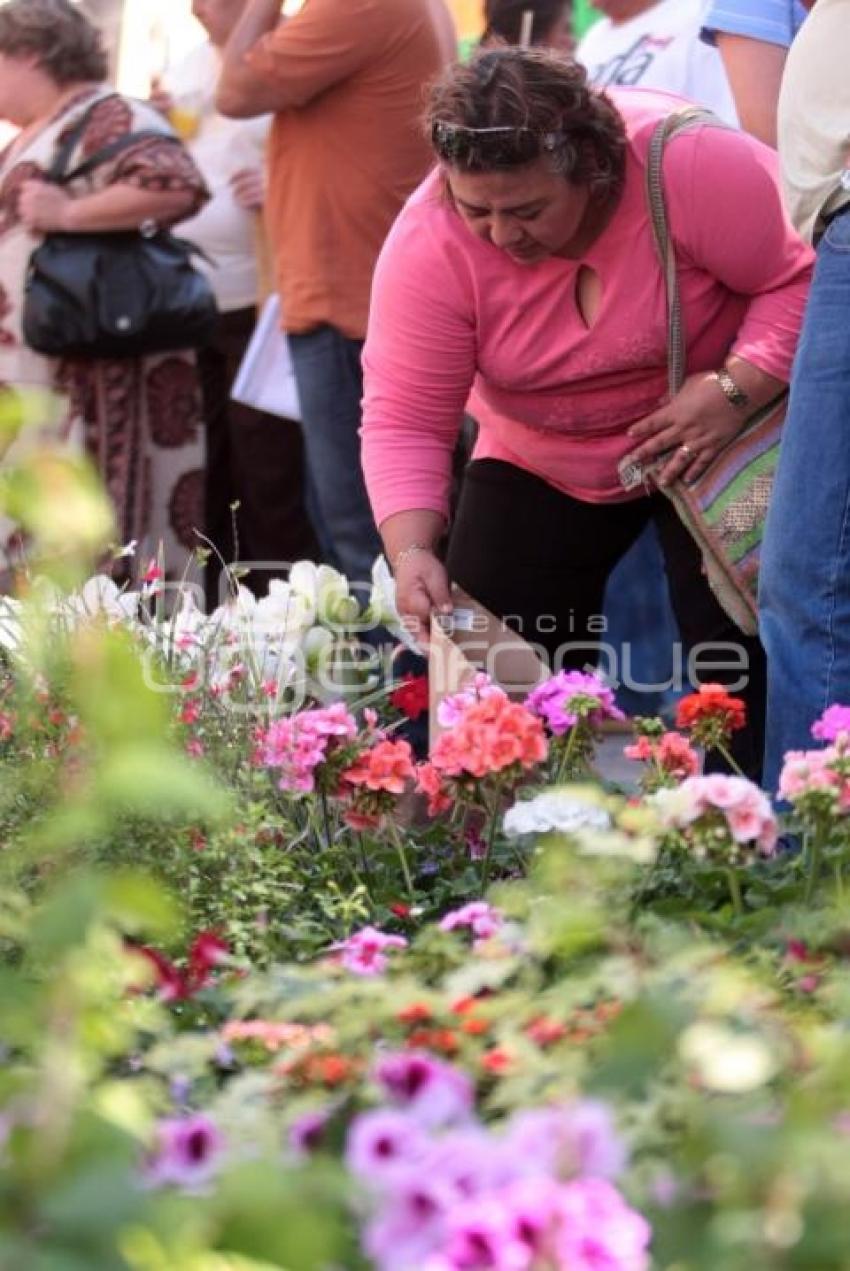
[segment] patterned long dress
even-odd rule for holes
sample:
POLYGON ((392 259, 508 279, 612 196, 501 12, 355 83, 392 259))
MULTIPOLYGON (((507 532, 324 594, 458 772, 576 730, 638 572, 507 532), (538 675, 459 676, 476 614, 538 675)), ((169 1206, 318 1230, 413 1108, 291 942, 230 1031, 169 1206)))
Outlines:
MULTIPOLYGON (((131 132, 153 130, 170 136, 169 126, 153 108, 103 88, 86 90, 65 103, 56 115, 23 149, 9 144, 0 155, 0 392, 34 387, 55 389, 64 399, 58 431, 71 442, 80 436, 102 475, 114 504, 121 543, 138 540, 140 553, 154 554, 162 543, 169 574, 180 574, 189 552, 200 544, 194 531, 203 527, 204 444, 194 353, 181 352, 135 359, 61 360, 44 357, 24 346, 21 329, 24 286, 29 258, 40 239, 24 228, 18 217, 18 196, 24 181, 42 176, 52 163, 57 148, 93 103, 97 103, 70 160, 69 170, 111 142, 131 132)), ((193 215, 207 196, 203 179, 184 147, 145 138, 65 188, 76 198, 120 183, 148 191, 190 191, 195 196, 184 216, 193 215)), ((0 523, 0 565, 15 561, 21 544, 14 525, 0 523)))

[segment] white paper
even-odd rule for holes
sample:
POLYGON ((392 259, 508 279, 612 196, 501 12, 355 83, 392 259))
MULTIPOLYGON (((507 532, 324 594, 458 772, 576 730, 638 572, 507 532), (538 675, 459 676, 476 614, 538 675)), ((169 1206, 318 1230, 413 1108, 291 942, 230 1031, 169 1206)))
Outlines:
POLYGON ((280 328, 280 303, 278 295, 272 295, 265 303, 233 384, 231 395, 234 400, 261 411, 301 422, 302 416, 287 335, 280 328))

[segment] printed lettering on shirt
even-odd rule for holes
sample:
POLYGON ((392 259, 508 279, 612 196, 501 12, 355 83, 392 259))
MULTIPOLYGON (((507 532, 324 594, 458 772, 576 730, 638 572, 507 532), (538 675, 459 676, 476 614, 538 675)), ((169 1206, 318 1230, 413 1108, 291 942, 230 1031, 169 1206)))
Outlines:
POLYGON ((658 56, 663 53, 674 43, 675 36, 655 37, 650 35, 643 35, 628 50, 607 62, 593 68, 590 74, 590 79, 596 86, 603 87, 617 86, 634 87, 640 83, 654 64, 658 56))

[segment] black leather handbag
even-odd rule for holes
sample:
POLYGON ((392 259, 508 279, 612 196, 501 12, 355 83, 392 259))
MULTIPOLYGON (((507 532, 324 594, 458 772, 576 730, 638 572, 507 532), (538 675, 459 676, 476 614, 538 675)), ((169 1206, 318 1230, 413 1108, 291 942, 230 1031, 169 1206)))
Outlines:
MULTIPOLYGON (((127 358, 201 346, 210 339, 217 321, 217 306, 208 280, 191 261, 200 249, 163 229, 140 230, 88 233, 50 232, 31 255, 26 279, 22 321, 24 341, 34 351, 51 356, 90 359, 127 358)), ((150 137, 180 145, 179 139, 156 131, 133 132, 102 148, 69 172, 69 159, 87 124, 91 111, 105 100, 101 97, 84 115, 58 151, 46 179, 62 186, 87 174, 118 153, 150 137)))

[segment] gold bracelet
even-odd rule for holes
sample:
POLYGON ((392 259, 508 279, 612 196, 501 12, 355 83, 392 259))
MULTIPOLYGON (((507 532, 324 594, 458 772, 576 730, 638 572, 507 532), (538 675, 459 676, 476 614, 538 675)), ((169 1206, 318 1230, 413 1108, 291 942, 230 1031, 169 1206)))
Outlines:
POLYGON ((744 409, 751 405, 750 398, 740 387, 725 366, 714 374, 715 380, 729 403, 737 409, 744 409))
POLYGON ((402 561, 420 552, 432 553, 433 550, 431 546, 421 543, 412 543, 397 553, 391 565, 394 573, 402 561))

